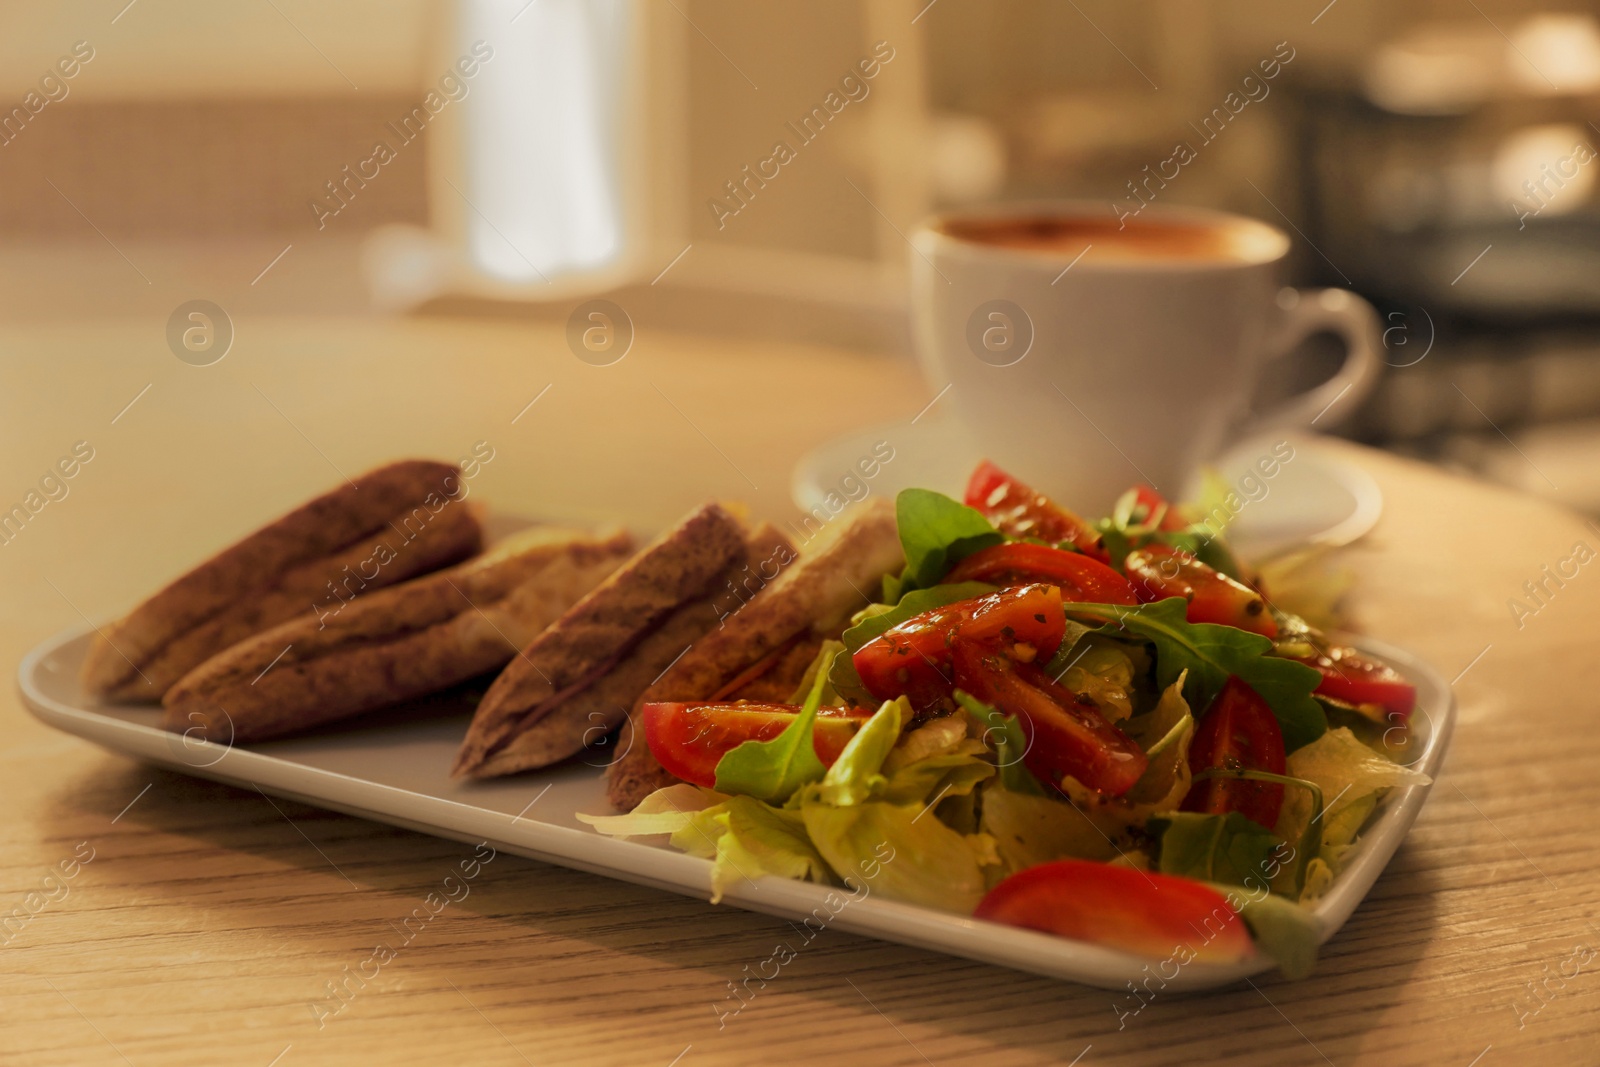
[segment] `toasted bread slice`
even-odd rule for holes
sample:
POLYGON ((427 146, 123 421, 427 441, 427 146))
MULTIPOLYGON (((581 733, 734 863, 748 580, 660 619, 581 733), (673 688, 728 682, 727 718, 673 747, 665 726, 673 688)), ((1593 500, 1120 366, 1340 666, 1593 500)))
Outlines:
POLYGON ((742 521, 714 502, 703 506, 642 550, 545 631, 537 636, 495 681, 480 704, 451 772, 457 776, 473 775, 494 752, 541 715, 545 709, 615 666, 628 652, 684 602, 702 596, 729 565, 744 558, 746 536, 742 521))
POLYGON ((775 527, 764 522, 749 538, 745 552, 712 583, 706 593, 677 607, 621 659, 593 681, 564 697, 551 700, 526 716, 518 732, 467 773, 474 778, 494 777, 547 766, 573 756, 586 748, 609 744, 611 734, 626 718, 636 698, 691 648, 692 644, 726 619, 741 602, 742 591, 769 569, 773 574, 796 555, 791 542, 775 527))
POLYGON ((85 689, 98 697, 123 701, 158 701, 182 675, 229 646, 302 614, 311 617, 340 612, 353 598, 465 559, 481 549, 482 529, 476 514, 460 499, 465 495, 460 470, 452 464, 410 459, 362 474, 356 486, 346 485, 309 502, 249 536, 178 579, 99 632, 84 662, 85 689))
POLYGON ((882 500, 863 504, 828 545, 800 557, 751 598, 725 625, 709 632, 639 696, 618 741, 619 756, 608 768, 608 799, 620 810, 629 811, 648 794, 676 780, 658 764, 639 735, 638 710, 646 702, 715 700, 744 669, 782 649, 797 637, 838 634, 851 614, 870 603, 884 575, 904 565, 892 504, 882 500))
POLYGON ((527 643, 627 559, 634 545, 624 532, 602 537, 539 526, 518 534, 465 563, 356 600, 336 616, 322 620, 314 616, 293 620, 230 648, 187 674, 166 693, 164 725, 170 730, 198 731, 209 740, 249 742, 284 735, 434 692, 504 665, 527 643))

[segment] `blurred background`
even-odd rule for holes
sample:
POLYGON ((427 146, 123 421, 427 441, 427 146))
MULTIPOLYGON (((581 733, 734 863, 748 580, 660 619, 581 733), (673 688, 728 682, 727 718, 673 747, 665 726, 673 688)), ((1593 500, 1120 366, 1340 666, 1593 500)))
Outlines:
MULTIPOLYGON (((1146 201, 1214 206, 1261 218, 1296 235, 1292 282, 1354 287, 1385 316, 1385 380, 1339 432, 1600 512, 1600 233, 1595 204, 1600 35, 1595 6, 1516 0, 1156 0, 1136 6, 1101 0, 403 0, 64 0, 0 6, 0 316, 13 323, 139 316, 200 295, 240 314, 565 320, 579 302, 604 293, 662 328, 908 353, 905 231, 939 205, 1066 195, 1126 211, 1146 201), (1180 144, 1195 155, 1174 177, 1168 163, 1180 144)), ((1293 367, 1308 378, 1336 360, 1336 345, 1313 341, 1293 367)))

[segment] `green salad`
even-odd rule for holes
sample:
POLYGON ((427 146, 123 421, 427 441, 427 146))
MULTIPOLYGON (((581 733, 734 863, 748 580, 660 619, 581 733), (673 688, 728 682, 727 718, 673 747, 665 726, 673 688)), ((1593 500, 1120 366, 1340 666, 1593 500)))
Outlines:
POLYGON ((1109 518, 1088 523, 986 462, 974 475, 963 502, 926 490, 906 490, 895 503, 905 567, 884 577, 881 596, 824 641, 796 691, 784 705, 732 701, 643 705, 644 734, 655 757, 683 781, 652 793, 627 815, 580 816, 601 832, 620 837, 667 835, 672 846, 711 861, 712 901, 746 881, 773 876, 801 879, 1161 958, 1229 963, 1264 954, 1292 977, 1309 972, 1322 931, 1311 907, 1334 883, 1386 790, 1428 781, 1404 765, 1416 690, 1390 667, 1336 643, 1268 597, 1211 528, 1143 486, 1127 493, 1109 518))

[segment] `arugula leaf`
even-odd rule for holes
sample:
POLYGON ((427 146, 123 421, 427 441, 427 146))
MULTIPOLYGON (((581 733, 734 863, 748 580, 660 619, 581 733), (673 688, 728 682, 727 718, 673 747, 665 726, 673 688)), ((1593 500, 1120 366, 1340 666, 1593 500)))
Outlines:
POLYGON ((907 563, 900 577, 886 576, 884 583, 885 601, 897 603, 908 590, 934 586, 954 564, 977 551, 1003 542, 1005 538, 982 514, 942 494, 924 489, 904 489, 896 498, 896 514, 899 534, 907 563))
POLYGON ((1103 518, 1092 524, 1102 538, 1102 546, 1110 557, 1110 565, 1121 571, 1126 556, 1135 546, 1135 538, 1131 536, 1111 518, 1103 518))
POLYGON ((1204 526, 1194 525, 1180 531, 1165 531, 1154 534, 1151 539, 1186 552, 1223 574, 1241 582, 1245 581, 1242 566, 1224 541, 1208 532, 1204 526))
POLYGON ((1084 637, 1095 632, 1097 628, 1085 625, 1069 617, 1066 622, 1063 638, 1056 653, 1044 666, 1045 672, 1058 681, 1069 667, 1073 666, 1087 650, 1079 647, 1084 637))
POLYGON ((1141 507, 1136 517, 1137 493, 1131 489, 1119 499, 1111 516, 1100 520, 1095 524, 1114 566, 1121 570, 1127 553, 1155 541, 1184 551, 1229 577, 1243 582, 1243 569, 1220 535, 1221 531, 1203 522, 1192 523, 1180 530, 1160 530, 1159 525, 1166 513, 1158 509, 1158 514, 1149 514, 1141 507))
POLYGON ((819 666, 811 691, 800 712, 781 734, 769 741, 745 741, 725 754, 716 766, 716 787, 719 792, 749 796, 780 806, 802 786, 823 779, 828 770, 815 753, 813 745, 814 719, 829 677, 827 664, 819 666))
POLYGON ((1102 632, 1113 634, 1119 629, 1151 642, 1156 648, 1157 685, 1164 689, 1184 671, 1189 671, 1184 692, 1192 708, 1205 709, 1232 674, 1238 676, 1267 702, 1278 719, 1287 753, 1315 741, 1328 730, 1325 715, 1312 694, 1321 677, 1315 668, 1268 654, 1274 645, 1268 638, 1226 625, 1187 622, 1185 600, 1176 597, 1138 606, 1070 604, 1070 613, 1101 619, 1109 624, 1102 632))
POLYGON ((853 653, 881 634, 920 613, 960 601, 996 592, 998 587, 982 582, 964 582, 938 585, 923 589, 913 589, 905 593, 896 605, 887 610, 870 614, 863 612, 856 623, 843 632, 841 639, 848 652, 853 653))
MULTIPOLYGON (((1228 778, 1272 782, 1300 790, 1305 790, 1310 799, 1310 811, 1324 813, 1324 792, 1318 785, 1306 779, 1259 770, 1240 768, 1211 768, 1194 776, 1195 782, 1212 778, 1228 778)), ((1281 883, 1296 894, 1303 886, 1306 872, 1321 850, 1320 836, 1309 823, 1298 834, 1293 865, 1287 868, 1281 883)), ((1285 833, 1283 837, 1288 841, 1292 835, 1285 833)), ((1286 822, 1280 817, 1279 826, 1286 822)))
POLYGON ((1035 796, 1045 796, 1045 789, 1021 762, 1028 749, 1028 743, 1016 716, 1004 716, 999 710, 958 689, 954 694, 955 700, 981 724, 986 727, 982 738, 995 747, 997 772, 996 785, 1013 793, 1035 796))
POLYGON ((878 700, 866 688, 854 667, 851 655, 846 652, 833 657, 831 668, 824 673, 827 678, 827 687, 835 696, 839 704, 858 707, 870 707, 878 700))
POLYGON ((1158 869, 1163 873, 1263 890, 1284 864, 1286 858, 1278 851, 1286 847, 1282 840, 1265 828, 1235 811, 1225 815, 1184 812, 1173 812, 1149 819, 1146 827, 1160 841, 1158 869))

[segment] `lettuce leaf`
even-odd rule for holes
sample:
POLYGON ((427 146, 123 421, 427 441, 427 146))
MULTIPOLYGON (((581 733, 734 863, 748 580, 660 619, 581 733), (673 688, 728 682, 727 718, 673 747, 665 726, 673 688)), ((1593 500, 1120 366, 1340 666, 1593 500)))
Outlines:
POLYGON ((886 701, 848 743, 832 766, 828 768, 819 785, 807 793, 807 799, 817 799, 832 805, 858 804, 881 792, 886 782, 881 772, 884 762, 900 737, 902 721, 910 716, 911 710, 908 701, 903 697, 893 701, 886 701))
POLYGON ((936 720, 901 738, 901 722, 911 714, 904 699, 886 702, 852 739, 821 782, 806 786, 795 799, 812 845, 833 870, 846 877, 870 883, 872 890, 891 898, 969 914, 989 885, 983 868, 999 864, 992 840, 984 834, 964 835, 944 824, 933 810, 945 798, 968 793, 995 772, 983 757, 988 748, 968 736, 965 717, 936 720))
POLYGON ((1146 752, 1150 762, 1140 779, 1121 798, 1124 802, 1151 807, 1153 811, 1174 810, 1188 792, 1193 780, 1187 755, 1195 732, 1195 720, 1184 694, 1186 676, 1181 674, 1162 692, 1156 707, 1148 713, 1128 719, 1121 724, 1123 730, 1146 752))
POLYGON ((729 799, 725 794, 686 783, 676 783, 653 792, 639 803, 630 814, 601 816, 577 813, 576 817, 601 833, 624 839, 631 837, 674 833, 688 825, 695 813, 723 804, 729 799))
POLYGON ((1117 723, 1133 714, 1133 697, 1136 668, 1128 645, 1088 630, 1069 619, 1067 636, 1058 652, 1046 666, 1047 673, 1073 692, 1089 699, 1110 722, 1117 723))
POLYGON ((1187 758, 1194 734, 1194 721, 1183 695, 1184 679, 1183 674, 1165 689, 1154 711, 1124 721, 1123 730, 1150 755, 1150 762, 1140 779, 1121 797, 1108 797, 1087 788, 1071 776, 1064 779, 1062 785, 1072 801, 1109 840, 1125 839, 1132 828, 1143 827, 1152 816, 1177 810, 1193 781, 1187 758))
POLYGON ((896 514, 899 534, 907 562, 901 576, 886 576, 884 580, 884 600, 896 604, 908 590, 934 586, 953 565, 974 552, 1003 542, 1005 538, 981 513, 937 492, 913 488, 904 490, 896 498, 896 514))
POLYGON ((726 890, 737 884, 765 875, 804 879, 826 884, 832 882, 832 872, 811 843, 799 813, 773 807, 748 797, 731 797, 716 818, 725 831, 718 837, 712 872, 712 903, 719 902, 726 890))
POLYGON ((712 860, 712 903, 718 903, 730 887, 768 874, 828 883, 833 880, 832 872, 811 844, 799 813, 776 808, 749 797, 727 795, 680 782, 650 794, 630 814, 613 816, 576 815, 601 833, 621 838, 669 833, 671 845, 689 854, 712 860))
POLYGON ((1118 852, 1111 842, 1088 817, 1071 805, 1049 797, 1015 792, 992 784, 982 789, 980 830, 994 838, 997 852, 1002 862, 1002 875, 1008 875, 1036 865, 1060 859, 1075 858, 1105 862, 1117 858, 1118 852))
POLYGON ((800 712, 781 734, 769 741, 745 741, 724 755, 716 766, 716 787, 721 792, 749 796, 781 805, 802 786, 822 779, 828 770, 814 752, 813 741, 814 719, 828 680, 828 671, 819 666, 810 693, 800 712))
POLYGON ((1292 901, 1267 893, 1253 895, 1244 893, 1235 886, 1213 885, 1240 914, 1260 950, 1275 961, 1286 978, 1295 979, 1307 977, 1313 970, 1321 935, 1320 923, 1310 910, 1292 901))
POLYGON ((980 783, 994 776, 994 769, 985 758, 988 748, 982 741, 970 738, 967 717, 956 715, 935 719, 901 736, 901 723, 911 716, 910 704, 903 698, 885 703, 851 740, 818 787, 806 793, 804 798, 843 807, 872 800, 885 800, 897 804, 933 804, 948 797, 967 795, 980 783))
MULTIPOLYGON (((1322 814, 1321 855, 1336 875, 1343 855, 1370 814, 1381 792, 1391 787, 1427 783, 1428 776, 1389 761, 1359 741, 1347 726, 1328 731, 1322 738, 1289 754, 1286 773, 1313 783, 1322 790, 1328 806, 1322 814)), ((1305 790, 1287 790, 1276 830, 1290 840, 1299 840, 1316 816, 1310 796, 1305 790)))
POLYGON ((988 887, 982 867, 997 862, 992 841, 983 835, 964 836, 944 824, 921 804, 899 805, 880 800, 840 807, 808 799, 800 808, 812 844, 833 869, 858 884, 864 881, 884 897, 970 916, 988 887))
POLYGON ((1153 643, 1156 654, 1157 685, 1165 689, 1184 671, 1189 671, 1184 692, 1192 708, 1206 708, 1231 675, 1237 675, 1269 704, 1280 724, 1286 751, 1291 752, 1318 739, 1328 730, 1325 715, 1312 694, 1320 680, 1320 673, 1307 665, 1270 655, 1274 643, 1268 638, 1226 625, 1188 623, 1185 600, 1176 597, 1138 606, 1071 604, 1071 613, 1101 619, 1108 624, 1103 633, 1123 631, 1153 643))
POLYGON ((969 740, 963 742, 956 750, 924 758, 887 777, 882 793, 883 798, 893 803, 924 803, 937 805, 944 800, 968 795, 980 784, 994 777, 995 769, 982 757, 988 750, 980 741, 969 740))

